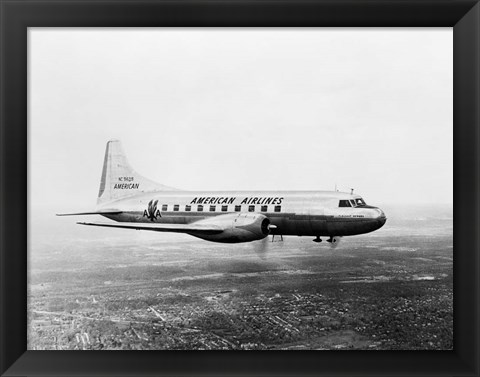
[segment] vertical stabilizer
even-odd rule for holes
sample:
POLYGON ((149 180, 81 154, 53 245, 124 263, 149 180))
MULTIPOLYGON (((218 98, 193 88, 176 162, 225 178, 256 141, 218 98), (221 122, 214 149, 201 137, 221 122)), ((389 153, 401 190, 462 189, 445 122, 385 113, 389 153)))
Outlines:
POLYGON ((155 191, 176 190, 173 188, 165 186, 150 180, 142 176, 132 169, 126 158, 119 140, 111 140, 107 142, 101 179, 97 202, 98 206, 116 200, 145 192, 155 191))

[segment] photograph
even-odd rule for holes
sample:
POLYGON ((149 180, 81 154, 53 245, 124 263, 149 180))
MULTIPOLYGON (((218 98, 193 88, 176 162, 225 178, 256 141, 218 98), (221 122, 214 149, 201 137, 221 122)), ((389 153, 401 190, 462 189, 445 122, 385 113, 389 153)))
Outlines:
POLYGON ((115 28, 29 27, 27 33, 28 148, 27 243, 27 350, 454 350, 453 292, 453 28, 377 27, 228 28, 202 27, 115 28))

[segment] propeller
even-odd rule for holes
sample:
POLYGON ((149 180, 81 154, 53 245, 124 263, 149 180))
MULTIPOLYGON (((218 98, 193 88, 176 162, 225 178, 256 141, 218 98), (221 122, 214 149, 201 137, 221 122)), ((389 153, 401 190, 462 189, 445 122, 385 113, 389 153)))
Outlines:
POLYGON ((266 237, 261 240, 257 241, 254 242, 254 250, 258 257, 262 259, 262 260, 266 260, 267 259, 267 255, 269 248, 269 244, 271 243, 268 234, 266 237))
POLYGON ((270 240, 269 236, 272 229, 276 229, 277 227, 278 226, 269 223, 267 227, 268 233, 266 237, 261 240, 255 242, 254 245, 254 249, 256 253, 262 260, 266 260, 267 259, 267 255, 269 248, 270 240))

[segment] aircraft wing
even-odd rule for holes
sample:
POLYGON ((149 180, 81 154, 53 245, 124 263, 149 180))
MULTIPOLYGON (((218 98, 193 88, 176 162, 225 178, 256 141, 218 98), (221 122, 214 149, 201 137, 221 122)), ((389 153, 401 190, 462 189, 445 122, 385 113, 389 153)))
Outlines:
POLYGON ((106 223, 99 222, 95 223, 78 222, 77 224, 95 226, 119 228, 141 230, 146 230, 162 232, 192 233, 215 234, 223 232, 223 228, 219 226, 208 224, 198 224, 194 223, 190 224, 176 224, 154 223, 150 224, 146 223, 128 222, 106 223))

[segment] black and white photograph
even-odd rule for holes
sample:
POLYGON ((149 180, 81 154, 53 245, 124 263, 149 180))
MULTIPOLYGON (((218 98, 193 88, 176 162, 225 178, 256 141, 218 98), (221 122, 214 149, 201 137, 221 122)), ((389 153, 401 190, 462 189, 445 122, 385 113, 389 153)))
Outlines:
POLYGON ((30 27, 28 33, 28 236, 27 349, 35 350, 453 350, 453 28, 54 28, 30 27))

